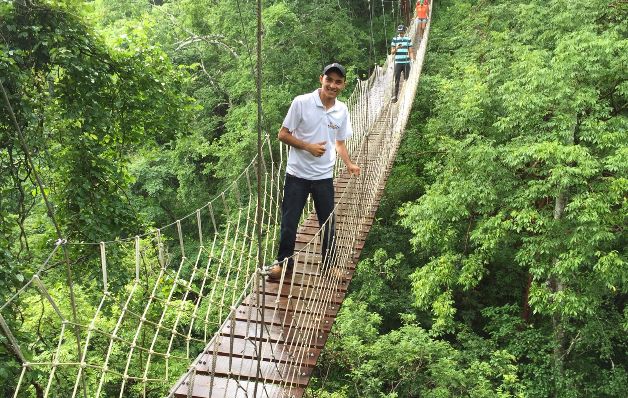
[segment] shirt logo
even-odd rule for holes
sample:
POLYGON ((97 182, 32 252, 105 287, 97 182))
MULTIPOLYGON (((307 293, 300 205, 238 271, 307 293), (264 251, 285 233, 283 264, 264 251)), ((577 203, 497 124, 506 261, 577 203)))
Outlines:
POLYGON ((340 126, 331 122, 328 123, 328 128, 335 130, 337 130, 341 127, 340 126))

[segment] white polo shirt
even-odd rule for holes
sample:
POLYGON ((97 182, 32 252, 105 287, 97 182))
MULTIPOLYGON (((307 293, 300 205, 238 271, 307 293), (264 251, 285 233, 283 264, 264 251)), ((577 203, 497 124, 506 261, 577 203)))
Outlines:
POLYGON ((319 96, 319 88, 311 93, 298 96, 294 99, 282 124, 292 133, 294 137, 308 143, 326 142, 326 152, 320 157, 315 157, 306 150, 290 147, 286 172, 300 178, 311 180, 319 180, 333 177, 333 169, 336 158, 335 141, 344 141, 352 135, 352 129, 347 106, 337 99, 332 107, 326 110, 319 96))

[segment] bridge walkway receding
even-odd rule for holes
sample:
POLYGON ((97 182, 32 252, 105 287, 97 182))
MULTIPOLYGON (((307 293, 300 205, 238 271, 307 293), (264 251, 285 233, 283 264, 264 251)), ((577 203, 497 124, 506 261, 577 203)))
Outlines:
MULTIPOLYGON (((223 324, 222 328, 193 363, 193 369, 182 377, 173 393, 175 397, 253 397, 256 383, 258 397, 302 397, 322 349, 327 341, 331 328, 346 293, 366 238, 372 225, 391 165, 386 165, 378 181, 374 196, 365 203, 364 196, 369 174, 380 168, 381 154, 385 151, 392 154, 388 158, 393 159, 397 148, 385 148, 392 143, 390 126, 392 106, 386 106, 374 126, 360 152, 362 177, 342 175, 335 179, 337 209, 336 230, 338 250, 346 254, 346 264, 332 266, 331 270, 321 270, 319 253, 310 253, 298 258, 293 275, 285 275, 283 283, 265 281, 265 296, 260 290, 253 290, 236 309, 233 317, 223 324), (343 241, 344 231, 355 237, 351 242, 343 241), (257 356, 261 342, 261 354, 257 356)), ((318 221, 313 211, 304 221, 298 230, 296 250, 305 249, 314 242, 314 247, 318 247, 318 221)))

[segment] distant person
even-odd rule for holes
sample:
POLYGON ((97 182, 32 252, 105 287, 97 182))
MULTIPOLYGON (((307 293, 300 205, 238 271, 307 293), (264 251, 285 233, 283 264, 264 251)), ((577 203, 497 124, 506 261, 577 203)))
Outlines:
POLYGON ((427 23, 429 18, 429 0, 418 0, 415 8, 416 12, 418 35, 419 38, 422 38, 427 23))
POLYGON ((293 101, 278 133, 278 139, 290 147, 287 164, 284 189, 278 254, 276 260, 269 269, 268 279, 274 281, 280 280, 285 260, 287 268, 286 274, 292 273, 294 265, 293 257, 298 223, 309 195, 312 196, 319 224, 323 229, 321 247, 323 266, 329 265, 325 261, 330 257, 333 243, 335 224, 333 216, 328 220, 334 208, 333 170, 337 153, 343 161, 350 174, 360 175, 360 167, 352 162, 344 142, 353 134, 347 106, 336 98, 346 86, 346 72, 344 67, 336 62, 324 67, 319 79, 321 87, 310 93, 298 96, 293 101))
POLYGON ((393 103, 397 102, 401 73, 403 72, 405 80, 409 75, 411 64, 411 60, 415 59, 412 42, 410 38, 405 36, 405 31, 406 29, 404 25, 399 25, 397 28, 397 36, 394 37, 391 43, 391 54, 394 54, 394 82, 395 80, 394 93, 392 99, 393 103))

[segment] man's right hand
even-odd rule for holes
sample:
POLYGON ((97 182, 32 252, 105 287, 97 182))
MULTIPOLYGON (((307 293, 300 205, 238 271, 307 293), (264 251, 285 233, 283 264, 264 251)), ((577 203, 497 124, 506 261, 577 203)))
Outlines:
POLYGON ((322 142, 309 144, 306 149, 311 154, 316 157, 320 157, 325 153, 326 149, 326 142, 324 141, 322 142))

